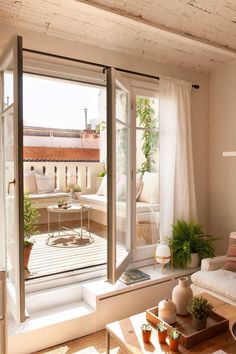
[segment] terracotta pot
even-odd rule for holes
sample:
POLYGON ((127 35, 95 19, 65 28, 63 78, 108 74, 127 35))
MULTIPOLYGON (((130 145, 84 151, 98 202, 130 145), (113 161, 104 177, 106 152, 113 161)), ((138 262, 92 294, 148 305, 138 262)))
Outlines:
POLYGON ((31 252, 33 245, 29 245, 25 247, 24 248, 24 268, 28 270, 28 265, 31 252))
POLYGON ((202 330, 205 328, 206 328, 207 321, 207 317, 201 320, 197 319, 194 316, 193 319, 193 326, 197 331, 202 330))
POLYGON ((179 339, 177 339, 169 338, 169 344, 170 350, 174 351, 178 351, 179 339))
POLYGON ((160 344, 164 344, 166 340, 167 332, 168 331, 164 331, 162 332, 158 331, 158 340, 160 344))
POLYGON ((181 277, 177 286, 175 286, 172 292, 172 301, 175 303, 176 307, 177 314, 184 316, 188 315, 189 314, 187 308, 188 302, 192 299, 193 295, 192 289, 189 287, 188 278, 186 277, 181 277))
POLYGON ((165 299, 161 301, 160 301, 158 305, 158 317, 162 320, 169 324, 173 324, 176 320, 176 305, 169 299, 165 299))
POLYGON ((144 344, 145 343, 149 343, 150 342, 151 332, 152 331, 148 331, 142 330, 142 335, 144 344))

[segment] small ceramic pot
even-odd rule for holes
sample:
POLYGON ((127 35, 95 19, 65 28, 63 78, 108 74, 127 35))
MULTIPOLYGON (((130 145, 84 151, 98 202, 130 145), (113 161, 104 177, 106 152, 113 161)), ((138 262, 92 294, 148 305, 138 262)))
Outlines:
POLYGON ((197 331, 204 330, 202 329, 206 328, 207 321, 207 317, 201 320, 197 319, 194 316, 193 319, 193 326, 197 331))
POLYGON ((169 344, 170 350, 177 352, 178 351, 179 339, 177 339, 169 338, 169 344))
POLYGON ((198 253, 191 253, 191 261, 187 263, 186 267, 189 269, 193 269, 198 267, 200 264, 200 257, 198 253))
POLYGON ((158 331, 158 340, 160 344, 164 344, 166 341, 167 334, 167 330, 165 331, 160 332, 162 331, 158 331))
POLYGON ((28 266, 29 260, 33 245, 29 245, 25 247, 24 248, 24 269, 28 270, 28 266))
POLYGON ((142 330, 142 335, 144 344, 145 343, 149 343, 150 341, 151 334, 151 330, 142 330))
POLYGON ((169 299, 165 299, 161 301, 160 301, 158 305, 158 317, 162 320, 169 324, 174 324, 172 323, 176 322, 176 305, 169 299))

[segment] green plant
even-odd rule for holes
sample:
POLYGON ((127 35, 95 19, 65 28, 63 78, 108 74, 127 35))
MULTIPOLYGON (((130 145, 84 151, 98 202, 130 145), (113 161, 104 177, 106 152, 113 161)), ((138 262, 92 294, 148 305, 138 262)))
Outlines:
POLYGON ((152 155, 157 151, 158 137, 158 132, 154 130, 156 126, 155 110, 153 109, 152 104, 153 103, 151 99, 144 97, 137 97, 136 104, 136 114, 139 119, 139 126, 148 129, 143 132, 142 141, 142 151, 144 155, 145 159, 138 171, 144 174, 145 171, 151 172, 152 165, 155 161, 152 159, 152 155))
POLYGON ((104 177, 106 174, 106 172, 104 171, 102 171, 98 173, 98 177, 104 177))
POLYGON ((210 257, 211 259, 214 255, 215 249, 213 243, 218 238, 214 238, 210 235, 204 234, 201 225, 192 221, 188 222, 181 220, 177 220, 175 224, 172 227, 172 238, 169 239, 169 245, 172 249, 174 265, 177 267, 183 268, 186 267, 187 263, 191 261, 191 253, 198 253, 201 259, 210 257))
POLYGON ((81 192, 81 188, 80 185, 76 184, 74 184, 73 187, 73 192, 81 192))
POLYGON ((172 339, 176 340, 179 339, 180 335, 180 332, 175 328, 171 328, 168 332, 168 336, 172 339))
POLYGON ((31 236, 37 234, 39 232, 36 225, 35 225, 38 220, 40 215, 37 209, 33 205, 28 194, 29 193, 24 193, 24 246, 26 247, 33 244, 34 243, 30 241, 31 236))
POLYGON ((101 121, 101 122, 97 124, 96 128, 96 132, 99 133, 104 130, 106 129, 106 122, 105 121, 101 121))
POLYGON ((143 323, 141 326, 141 330, 147 332, 151 331, 152 329, 152 327, 147 323, 143 323))
POLYGON ((157 325, 157 329, 159 332, 163 332, 167 331, 167 327, 165 323, 161 322, 160 321, 157 325))
POLYGON ((199 320, 202 320, 206 318, 210 313, 213 309, 212 303, 211 305, 209 302, 209 301, 201 296, 194 296, 189 302, 188 306, 187 307, 188 312, 194 317, 199 320))

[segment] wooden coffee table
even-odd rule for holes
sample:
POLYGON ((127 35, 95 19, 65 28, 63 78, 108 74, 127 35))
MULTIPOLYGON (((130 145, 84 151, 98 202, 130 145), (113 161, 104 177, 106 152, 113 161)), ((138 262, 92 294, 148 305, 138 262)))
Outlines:
MULTIPOLYGON (((148 344, 143 344, 142 335, 140 327, 142 323, 147 322, 145 312, 119 321, 114 322, 106 326, 107 342, 107 354, 110 353, 110 337, 113 337, 127 353, 136 353, 134 354, 148 353, 169 354, 174 352, 170 351, 168 344, 159 344, 156 330, 152 329, 151 342, 148 344)), ((209 354, 221 349, 228 354, 236 354, 236 342, 233 338, 230 330, 228 330, 219 335, 215 336, 196 345, 188 349, 187 349, 180 345, 178 353, 203 353, 209 354)), ((202 293, 201 295, 207 298, 214 306, 214 311, 228 319, 231 327, 236 320, 236 307, 214 297, 206 293, 202 293)))

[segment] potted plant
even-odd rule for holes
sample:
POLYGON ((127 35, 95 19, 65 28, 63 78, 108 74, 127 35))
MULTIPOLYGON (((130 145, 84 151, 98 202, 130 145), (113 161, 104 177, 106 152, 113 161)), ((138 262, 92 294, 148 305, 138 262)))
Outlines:
POLYGON ((80 185, 76 184, 73 186, 73 191, 74 197, 77 201, 78 200, 82 190, 81 189, 80 185))
POLYGON ((159 322, 157 325, 158 339, 161 344, 165 343, 167 334, 167 327, 165 323, 163 322, 159 322))
POLYGON ((171 328, 168 332, 169 344, 170 350, 175 351, 179 350, 178 349, 180 334, 180 332, 175 328, 171 328))
POLYGON ((192 221, 188 222, 183 220, 177 220, 175 224, 172 227, 172 237, 169 241, 169 245, 172 251, 173 257, 174 266, 181 268, 194 268, 198 266, 200 262, 200 259, 207 258, 213 258, 215 249, 214 246, 213 241, 217 240, 217 238, 213 238, 213 236, 204 234, 201 225, 192 221), (193 256, 197 258, 195 264, 190 262, 193 260, 193 256))
POLYGON ((205 328, 207 322, 207 318, 212 311, 213 307, 206 298, 204 298, 201 296, 194 296, 190 301, 187 307, 187 309, 192 316, 193 320, 193 325, 196 330, 201 330, 205 328))
POLYGON ((38 211, 33 205, 28 194, 24 192, 24 268, 28 270, 28 264, 30 256, 31 251, 33 246, 33 242, 31 240, 31 236, 37 234, 38 232, 37 226, 35 225, 38 220, 40 215, 38 211))
POLYGON ((149 343, 150 341, 151 334, 152 328, 148 323, 143 323, 141 327, 143 340, 144 343, 149 343))

